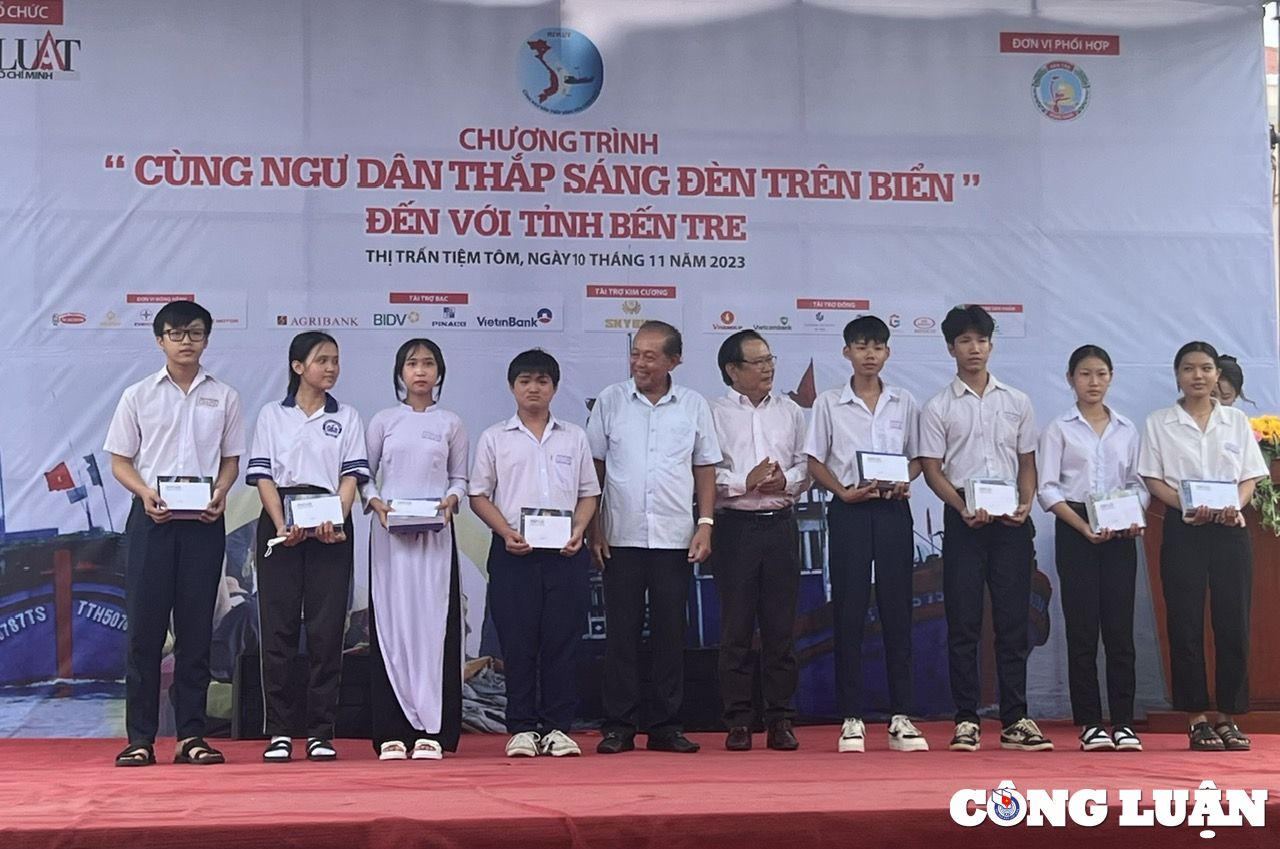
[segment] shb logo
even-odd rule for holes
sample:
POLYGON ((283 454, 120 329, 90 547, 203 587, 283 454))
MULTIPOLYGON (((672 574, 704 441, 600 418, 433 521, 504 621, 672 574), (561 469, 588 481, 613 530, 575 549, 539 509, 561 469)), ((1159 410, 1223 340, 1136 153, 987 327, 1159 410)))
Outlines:
POLYGON ((0 78, 7 79, 52 80, 78 80, 80 75, 73 65, 81 47, 81 39, 55 38, 49 30, 40 38, 0 38, 0 78))
POLYGON ((588 38, 577 31, 565 28, 546 28, 533 33, 521 45, 517 59, 518 82, 526 99, 540 110, 554 114, 574 114, 591 107, 601 92, 604 76, 603 61, 597 48, 588 38))
POLYGON ((1056 61, 1043 65, 1036 73, 1032 82, 1032 94, 1037 106, 1043 114, 1049 118, 1062 121, 1071 120, 1081 115, 1087 106, 1090 95, 1090 84, 1083 70, 1070 62, 1056 61))
POLYGON ((642 307, 640 301, 632 299, 630 299, 623 301, 621 308, 624 314, 629 315, 635 315, 641 312, 642 307))

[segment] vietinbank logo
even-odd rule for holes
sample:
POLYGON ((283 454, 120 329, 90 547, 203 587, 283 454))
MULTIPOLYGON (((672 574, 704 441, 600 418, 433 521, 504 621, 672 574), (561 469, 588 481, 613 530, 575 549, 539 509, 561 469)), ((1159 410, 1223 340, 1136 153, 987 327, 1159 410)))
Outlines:
POLYGON ((542 29, 527 37, 519 48, 517 60, 518 83, 525 98, 538 109, 552 114, 563 115, 579 113, 590 107, 600 95, 604 78, 603 60, 596 46, 583 34, 571 29, 560 27, 542 29))
MULTIPOLYGON (((950 803, 950 815, 954 822, 964 827, 975 827, 987 822, 1001 826, 1064 827, 1070 824, 1091 827, 1101 825, 1111 815, 1107 789, 1054 790, 1028 789, 1025 795, 1008 779, 994 788, 965 789, 955 792, 950 803)), ((1268 796, 1267 789, 1228 789, 1220 792, 1212 780, 1205 780, 1195 789, 1153 789, 1145 800, 1142 789, 1120 789, 1116 794, 1120 807, 1118 826, 1188 826, 1201 829, 1199 837, 1212 839, 1216 834, 1213 828, 1265 827, 1265 806, 1268 796)))
POLYGON ((495 329, 532 329, 550 325, 555 317, 550 308, 542 307, 533 316, 527 317, 505 316, 507 317, 479 316, 474 320, 479 327, 495 329))

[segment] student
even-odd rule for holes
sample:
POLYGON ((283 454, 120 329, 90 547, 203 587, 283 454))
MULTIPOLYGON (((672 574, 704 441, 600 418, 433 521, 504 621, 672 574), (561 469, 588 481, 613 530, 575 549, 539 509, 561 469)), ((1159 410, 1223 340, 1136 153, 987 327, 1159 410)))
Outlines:
POLYGON ((731 391, 711 402, 711 413, 724 458, 716 470, 716 525, 713 532, 715 589, 720 603, 721 625, 718 669, 728 735, 724 746, 733 752, 752 748, 751 728, 755 719, 752 698, 756 657, 752 650, 757 618, 760 624, 759 662, 768 749, 797 750, 800 744, 792 729, 798 673, 794 634, 800 570, 798 532, 793 505, 809 482, 802 448, 806 430, 803 412, 794 400, 772 393, 776 360, 763 336, 745 329, 726 338, 719 349, 718 363, 722 378, 731 391))
POLYGON ((372 742, 381 760, 440 759, 444 750, 456 751, 461 728, 462 638, 463 629, 456 544, 451 522, 466 491, 468 436, 459 416, 438 406, 446 371, 444 356, 435 341, 423 338, 406 341, 396 352, 392 384, 400 405, 375 413, 365 433, 370 474, 381 474, 380 484, 369 480, 361 487, 364 500, 377 519, 371 526, 369 626, 372 742), (437 532, 388 533, 389 502, 397 499, 430 500, 442 503, 445 527, 437 532))
POLYGON ((583 538, 600 491, 584 429, 555 418, 549 409, 561 376, 557 359, 539 348, 519 353, 509 364, 507 379, 518 409, 511 418, 486 429, 480 437, 470 488, 472 510, 493 532, 488 559, 489 605, 503 654, 506 680, 506 726, 511 737, 506 747, 507 757, 579 756, 579 745, 569 735, 577 699, 576 662, 590 604, 589 559, 583 538), (545 540, 536 547, 524 536, 523 514, 570 516, 570 528, 563 539, 545 540))
POLYGON ((1239 398, 1253 403, 1243 392, 1244 378, 1243 371, 1235 357, 1223 354, 1217 358, 1217 363, 1220 373, 1220 377, 1214 388, 1213 397, 1217 398, 1224 406, 1232 407, 1239 398))
POLYGON ((225 503, 246 446, 238 391, 214 378, 200 363, 210 336, 212 317, 206 309, 191 301, 172 301, 159 310, 152 323, 157 345, 165 355, 165 367, 124 390, 111 422, 104 447, 111 454, 112 474, 134 497, 126 528, 126 601, 128 650, 126 676, 126 728, 129 745, 114 759, 117 767, 154 765, 154 744, 158 728, 162 649, 171 620, 175 637, 173 697, 178 739, 174 762, 203 765, 224 763, 224 756, 204 740, 213 616, 225 551, 225 503), (212 498, 195 519, 176 518, 159 494, 158 477, 193 476, 210 480, 212 498))
POLYGON ((1166 505, 1160 561, 1170 655, 1172 701, 1174 709, 1189 713, 1189 745, 1192 750, 1249 750, 1251 741, 1238 729, 1232 715, 1248 711, 1248 662, 1252 568, 1251 543, 1241 510, 1250 502, 1257 480, 1269 473, 1245 414, 1210 397, 1221 376, 1214 347, 1198 340, 1180 347, 1174 362, 1176 381, 1182 396, 1173 406, 1155 411, 1147 418, 1137 465, 1152 495, 1166 505), (1183 480, 1233 481, 1237 485, 1238 503, 1216 512, 1203 505, 1185 517, 1180 494, 1183 480), (1206 721, 1209 702, 1204 655, 1204 613, 1207 583, 1216 654, 1215 681, 1217 717, 1213 727, 1206 721))
POLYGON ((588 529, 593 560, 604 572, 607 637, 602 700, 606 716, 598 753, 613 754, 633 750, 640 719, 641 696, 639 650, 648 598, 653 697, 648 715, 646 749, 665 752, 696 753, 700 746, 683 735, 679 714, 683 699, 684 638, 692 565, 711 555, 716 465, 722 459, 709 407, 700 394, 672 382, 671 371, 682 362, 682 337, 676 328, 662 321, 646 321, 635 333, 630 357, 631 379, 605 388, 597 398, 587 425, 588 438, 604 492, 599 519, 588 529), (692 518, 695 495, 698 519, 692 518))
POLYGON ((307 759, 320 761, 336 759, 337 754, 331 742, 338 701, 344 630, 353 564, 353 534, 350 511, 358 486, 371 478, 360 414, 328 394, 339 377, 339 353, 336 341, 329 334, 313 330, 296 335, 289 348, 288 393, 282 401, 268 403, 259 414, 245 483, 256 484, 264 508, 258 522, 256 557, 259 593, 262 673, 265 708, 264 729, 271 739, 262 756, 266 762, 287 762, 292 756, 291 734, 296 693, 290 692, 288 669, 297 654, 304 609, 309 676, 306 713, 307 759), (327 520, 312 531, 285 522, 284 501, 292 495, 339 494, 344 521, 340 528, 327 520), (283 539, 268 559, 268 544, 274 537, 283 539))
POLYGON ((899 454, 909 458, 908 477, 913 480, 920 472, 917 449, 919 411, 913 396, 903 388, 885 384, 879 375, 890 355, 888 327, 879 317, 862 316, 845 325, 843 356, 851 363, 853 375, 842 387, 822 392, 815 401, 805 447, 810 475, 833 495, 827 510, 829 529, 829 568, 833 603, 837 708, 844 720, 838 746, 840 753, 865 751, 864 705, 862 682, 862 646, 874 564, 875 593, 882 630, 890 699, 889 748, 898 751, 926 751, 929 743, 909 719, 913 706, 912 618, 914 545, 909 483, 898 483, 882 492, 875 481, 861 482, 857 457, 859 451, 899 454))
POLYGON ((978 643, 982 628, 984 586, 990 593, 999 694, 1002 748, 1032 751, 1052 750, 1053 744, 1027 715, 1026 690, 1029 604, 1033 554, 1031 528, 1027 520, 1036 492, 1034 413, 1028 396, 991 376, 986 365, 993 347, 994 319, 979 305, 970 305, 951 309, 941 325, 949 352, 956 361, 957 375, 950 384, 927 402, 922 410, 919 447, 922 469, 930 489, 944 502, 944 586, 951 688, 956 710, 952 751, 976 751, 980 746, 978 643), (992 516, 984 509, 968 510, 964 492, 972 478, 997 478, 1016 482, 1018 507, 1008 515, 992 516))
POLYGON ((1082 727, 1081 750, 1141 751, 1142 745, 1132 726, 1136 681, 1133 631, 1137 557, 1137 540, 1143 529, 1136 523, 1120 533, 1107 528, 1096 533, 1089 523, 1086 503, 1091 495, 1103 495, 1120 490, 1136 490, 1145 509, 1149 496, 1137 471, 1139 432, 1132 422, 1103 403, 1112 379, 1112 361, 1105 349, 1087 344, 1071 353, 1066 376, 1077 400, 1064 414, 1050 421, 1041 436, 1038 454, 1039 504, 1055 516, 1055 554, 1066 632, 1069 686, 1074 722, 1082 727), (1100 631, 1106 654, 1106 676, 1112 732, 1109 736, 1103 725, 1096 659, 1100 631))

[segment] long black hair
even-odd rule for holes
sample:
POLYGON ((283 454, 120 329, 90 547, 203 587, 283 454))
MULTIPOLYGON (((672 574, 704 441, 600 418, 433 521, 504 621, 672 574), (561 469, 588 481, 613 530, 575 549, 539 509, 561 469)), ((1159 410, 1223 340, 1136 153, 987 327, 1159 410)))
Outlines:
POLYGON ((326 343, 331 343, 337 348, 338 344, 331 335, 322 331, 308 331, 296 335, 289 346, 288 381, 288 396, 295 396, 300 387, 301 377, 292 367, 293 362, 300 362, 305 363, 315 348, 326 343))

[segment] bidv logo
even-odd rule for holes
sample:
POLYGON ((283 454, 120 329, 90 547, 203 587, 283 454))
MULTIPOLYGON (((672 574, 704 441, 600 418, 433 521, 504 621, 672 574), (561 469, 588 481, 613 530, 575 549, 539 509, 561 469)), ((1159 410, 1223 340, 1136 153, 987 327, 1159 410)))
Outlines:
POLYGON ((417 324, 420 320, 420 314, 416 311, 412 311, 405 313, 377 313, 373 314, 373 326, 400 327, 409 324, 417 324))
POLYGON ((342 427, 340 423, 333 419, 328 419, 323 424, 323 431, 325 435, 335 438, 339 437, 342 432, 342 427))
POLYGON ((517 59, 517 80, 526 99, 538 109, 553 114, 574 114, 591 107, 601 92, 604 76, 603 61, 597 48, 586 36, 574 30, 562 27, 542 29, 529 36, 520 46, 517 59))
POLYGON ((34 38, 0 38, 0 79, 57 80, 78 80, 80 76, 75 63, 81 48, 81 39, 57 38, 47 29, 43 36, 34 38))
POLYGON ((1032 95, 1037 106, 1047 118, 1062 121, 1071 120, 1081 115, 1087 106, 1090 95, 1089 80, 1082 69, 1069 62, 1055 61, 1043 65, 1034 75, 1032 83, 1032 95))

